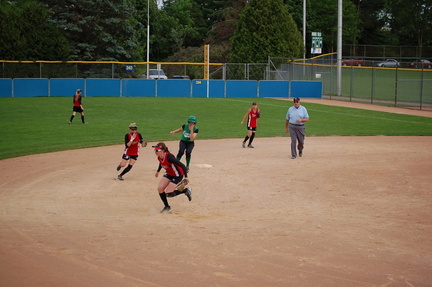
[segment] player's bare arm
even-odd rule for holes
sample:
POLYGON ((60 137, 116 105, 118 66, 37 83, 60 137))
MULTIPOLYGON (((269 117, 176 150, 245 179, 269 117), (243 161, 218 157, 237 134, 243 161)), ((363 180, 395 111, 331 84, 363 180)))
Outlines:
POLYGON ((127 145, 130 146, 134 144, 135 143, 136 145, 137 142, 134 142, 135 138, 136 138, 136 134, 134 134, 131 138, 127 145))
POLYGON ((184 129, 181 128, 171 131, 170 132, 171 135, 182 131, 184 129))
POLYGON ((250 108, 245 114, 242 119, 241 123, 239 124, 243 124, 244 120, 247 118, 249 113, 250 113, 250 108))
POLYGON ((197 133, 192 133, 190 136, 190 140, 193 141, 194 141, 197 135, 197 133))

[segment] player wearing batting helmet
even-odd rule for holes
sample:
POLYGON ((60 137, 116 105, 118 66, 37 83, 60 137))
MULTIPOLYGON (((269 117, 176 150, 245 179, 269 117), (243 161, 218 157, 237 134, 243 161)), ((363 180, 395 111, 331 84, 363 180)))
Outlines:
POLYGON ((171 135, 182 131, 182 137, 179 144, 179 150, 176 157, 180 161, 184 153, 186 153, 186 167, 189 169, 191 158, 192 151, 195 145, 194 139, 195 140, 200 129, 196 128, 197 120, 196 116, 191 115, 188 119, 188 123, 183 125, 179 128, 170 132, 171 135))

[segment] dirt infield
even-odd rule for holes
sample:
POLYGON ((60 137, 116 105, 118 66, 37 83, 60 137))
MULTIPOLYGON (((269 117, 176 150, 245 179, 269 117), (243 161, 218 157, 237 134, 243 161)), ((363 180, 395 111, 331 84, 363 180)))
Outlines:
MULTIPOLYGON (((432 286, 432 137, 307 137, 303 157, 291 161, 289 153, 289 138, 259 138, 255 139, 255 149, 241 148, 241 139, 198 140, 193 155, 190 177, 194 197, 190 203, 184 195, 169 199, 173 210, 167 214, 158 213, 163 207, 156 190, 158 180, 153 176, 158 162, 151 148, 143 149, 139 160, 123 182, 116 180, 121 145, 36 155, 0 161, 0 286, 277 286, 432 286)), ((171 152, 177 152, 177 142, 167 142, 171 152)))

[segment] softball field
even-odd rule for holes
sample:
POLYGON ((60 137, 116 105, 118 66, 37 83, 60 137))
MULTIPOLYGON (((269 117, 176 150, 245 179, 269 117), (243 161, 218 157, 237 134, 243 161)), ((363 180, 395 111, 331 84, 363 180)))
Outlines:
MULTIPOLYGON (((124 146, 120 145, 27 156, 0 161, 0 286, 113 286, 296 286, 341 286, 432 286, 432 137, 306 137, 304 156, 291 161, 289 151, 290 137, 260 138, 258 130, 253 149, 241 148, 241 139, 197 140, 191 164, 190 179, 193 195, 191 203, 183 195, 168 199, 173 210, 165 215, 159 213, 163 206, 156 189, 159 178, 153 177, 158 163, 151 147, 142 148, 140 157, 123 182, 116 180, 116 168, 124 146)), ((166 142, 172 153, 177 154, 178 141, 166 142)))

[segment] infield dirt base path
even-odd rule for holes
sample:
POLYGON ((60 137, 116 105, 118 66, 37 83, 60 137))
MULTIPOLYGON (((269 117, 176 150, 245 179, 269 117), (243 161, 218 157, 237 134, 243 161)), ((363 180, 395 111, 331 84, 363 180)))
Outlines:
MULTIPOLYGON (((184 195, 169 199, 173 210, 165 215, 159 213, 163 206, 156 189, 159 178, 154 177, 157 162, 151 147, 143 148, 139 160, 123 182, 116 180, 116 170, 122 145, 36 155, 0 161, 0 286, 299 286, 431 286, 432 278, 432 137, 307 137, 303 157, 291 161, 289 153, 289 138, 259 138, 255 139, 255 149, 241 148, 241 139, 197 140, 192 159, 190 177, 193 194, 191 203, 184 195)), ((171 151, 176 153, 178 142, 167 142, 171 151)))

